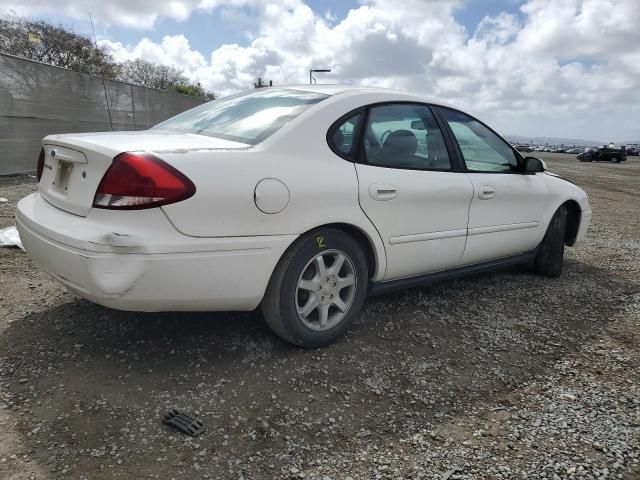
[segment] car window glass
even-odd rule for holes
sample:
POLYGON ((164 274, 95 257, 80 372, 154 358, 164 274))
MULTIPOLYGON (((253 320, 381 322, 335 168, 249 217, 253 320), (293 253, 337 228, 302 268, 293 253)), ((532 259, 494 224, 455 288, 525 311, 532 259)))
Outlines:
POLYGON ((212 136, 253 145, 263 141, 291 120, 315 104, 327 98, 326 94, 288 89, 282 90, 278 89, 264 88, 256 91, 246 92, 211 101, 169 119, 153 127, 154 130, 164 130, 212 136))
POLYGON ((345 154, 349 154, 352 150, 355 135, 357 131, 362 115, 358 113, 350 117, 335 130, 332 136, 331 141, 335 149, 336 150, 345 154))
POLYGON ((518 164, 516 156, 512 148, 498 136, 479 122, 466 114, 448 109, 441 110, 455 137, 462 152, 467 169, 471 171, 496 172, 508 172, 517 169, 518 164))
POLYGON ((427 106, 415 104, 394 104, 390 105, 375 106, 370 109, 364 140, 366 162, 373 165, 395 168, 404 168, 426 170, 451 170, 451 165, 443 136, 432 113, 427 106))

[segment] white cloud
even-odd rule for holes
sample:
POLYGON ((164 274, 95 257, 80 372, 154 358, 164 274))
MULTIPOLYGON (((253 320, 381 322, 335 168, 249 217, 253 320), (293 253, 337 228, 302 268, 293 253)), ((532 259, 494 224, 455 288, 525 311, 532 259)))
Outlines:
POLYGON ((187 19, 200 5, 201 0, 32 0, 26 1, 2 0, 0 4, 0 14, 10 14, 20 16, 51 14, 61 15, 76 19, 87 19, 87 13, 91 12, 96 21, 108 24, 140 29, 148 29, 153 27, 160 18, 167 18, 182 21, 187 19))
POLYGON ((207 67, 207 62, 204 57, 200 52, 191 49, 188 39, 183 34, 172 36, 165 36, 160 44, 155 43, 147 38, 143 38, 139 43, 132 48, 124 46, 119 42, 114 42, 107 40, 100 40, 98 44, 106 48, 118 62, 140 58, 150 62, 174 66, 183 70, 188 74, 192 75, 200 69, 207 67))
MULTIPOLYGON (((454 18, 455 9, 465 8, 464 0, 366 0, 340 21, 325 12, 317 14, 301 0, 263 1, 253 0, 131 1, 91 2, 102 21, 148 28, 162 18, 185 19, 196 10, 222 9, 225 18, 251 32, 247 45, 223 45, 211 53, 193 50, 185 35, 167 36, 158 44, 145 38, 134 46, 106 40, 101 41, 118 59, 139 58, 175 66, 213 91, 224 94, 250 87, 259 76, 278 84, 305 82, 310 67, 331 67, 334 73, 320 77, 326 81, 372 84, 419 92, 475 112, 503 132, 592 137, 598 139, 640 137, 637 123, 628 120, 640 116, 640 2, 636 0, 527 0, 517 16, 504 13, 483 19, 474 32, 467 32, 454 18)), ((86 15, 87 2, 63 1, 56 7, 70 15, 86 15)), ((48 8, 45 0, 34 0, 29 9, 48 8)))

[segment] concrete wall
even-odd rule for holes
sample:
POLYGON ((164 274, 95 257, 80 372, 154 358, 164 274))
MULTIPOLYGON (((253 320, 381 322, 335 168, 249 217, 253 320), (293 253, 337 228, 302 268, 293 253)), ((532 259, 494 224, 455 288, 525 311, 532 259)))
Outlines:
POLYGON ((0 175, 34 172, 42 138, 48 134, 118 130, 138 130, 145 129, 169 117, 203 103, 202 99, 132 85, 120 82, 105 80, 106 93, 101 78, 11 56, 0 54, 0 175), (107 100, 111 111, 111 128, 107 106, 107 100))

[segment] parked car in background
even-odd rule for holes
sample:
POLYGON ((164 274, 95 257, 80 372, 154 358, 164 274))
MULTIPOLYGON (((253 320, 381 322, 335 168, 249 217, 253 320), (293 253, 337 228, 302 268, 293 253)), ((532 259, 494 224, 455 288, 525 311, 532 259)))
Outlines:
POLYGON ((583 153, 585 149, 581 147, 574 147, 576 148, 571 148, 565 151, 565 153, 570 154, 578 154, 583 153))
POLYGON ((627 156, 639 156, 640 154, 640 147, 632 145, 631 146, 627 146, 626 149, 627 156))
POLYGON ((530 146, 526 145, 516 145, 516 147, 515 148, 520 152, 530 153, 534 151, 533 150, 530 146))
POLYGON ((523 156, 485 124, 460 110, 410 94, 366 87, 303 85, 253 90, 203 104, 144 131, 50 135, 44 138, 37 168, 38 190, 17 203, 16 221, 26 252, 61 283, 89 300, 116 309, 139 311, 251 311, 260 305, 268 325, 282 338, 301 347, 320 347, 333 341, 348 329, 369 295, 516 264, 528 265, 535 273, 556 278, 562 271, 565 245, 572 246, 586 235, 592 213, 586 193, 576 185, 547 171, 543 160, 523 156))
POLYGON ((590 149, 578 155, 577 159, 582 162, 604 162, 619 163, 627 160, 627 152, 625 147, 616 147, 602 146, 596 148, 590 149))

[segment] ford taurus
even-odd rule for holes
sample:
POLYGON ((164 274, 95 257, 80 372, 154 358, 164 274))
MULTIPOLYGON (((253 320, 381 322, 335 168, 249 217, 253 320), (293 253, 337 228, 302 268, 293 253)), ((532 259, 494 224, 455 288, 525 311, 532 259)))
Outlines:
POLYGON ((306 348, 326 345, 344 333, 360 310, 367 295, 510 265, 525 264, 541 275, 555 277, 561 275, 564 249, 583 238, 591 220, 591 207, 583 189, 547 171, 542 159, 525 157, 484 123, 457 109, 410 94, 374 88, 338 86, 295 86, 255 90, 212 101, 176 116, 146 131, 52 135, 44 138, 38 162, 38 191, 18 202, 16 220, 26 251, 51 275, 86 299, 112 308, 137 311, 248 311, 260 306, 269 325, 283 339, 306 348))

